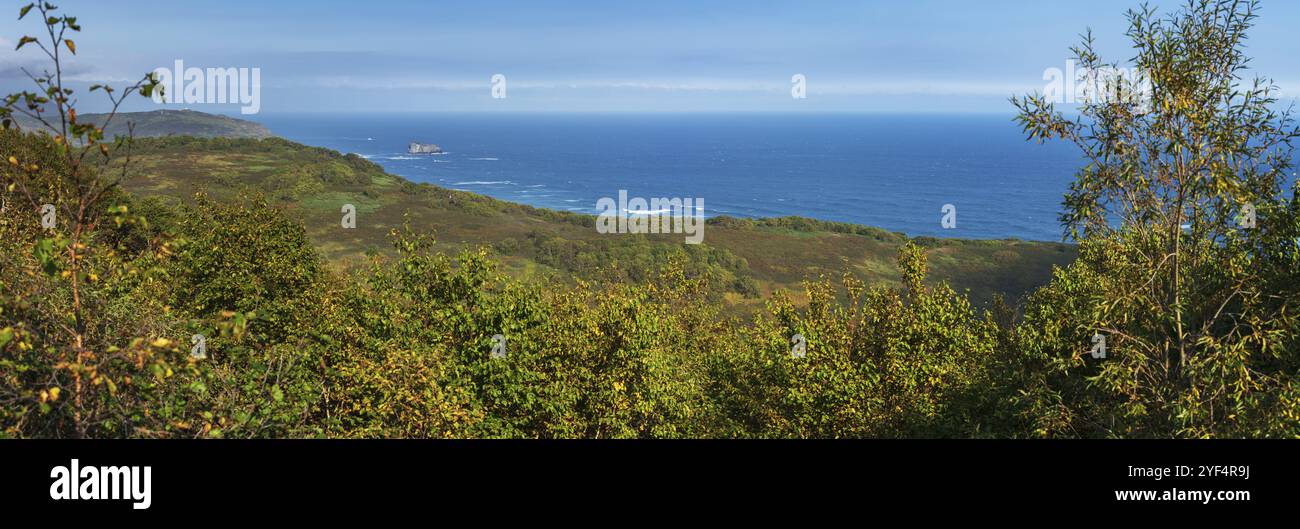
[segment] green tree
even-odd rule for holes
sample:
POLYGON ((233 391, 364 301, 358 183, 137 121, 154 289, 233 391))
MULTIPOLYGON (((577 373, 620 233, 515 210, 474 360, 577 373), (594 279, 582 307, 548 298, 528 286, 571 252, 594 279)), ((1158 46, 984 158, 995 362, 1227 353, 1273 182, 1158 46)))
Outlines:
POLYGON ((1299 134, 1289 108, 1280 109, 1276 85, 1263 78, 1247 79, 1246 35, 1258 15, 1258 2, 1194 0, 1165 17, 1146 7, 1128 12, 1129 36, 1135 51, 1131 66, 1140 76, 1118 75, 1121 64, 1105 62, 1095 51, 1090 33, 1073 51, 1081 69, 1094 74, 1094 95, 1069 116, 1040 94, 1013 99, 1030 140, 1062 139, 1076 145, 1088 161, 1066 195, 1061 219, 1069 236, 1081 242, 1081 257, 1034 296, 1015 338, 1024 355, 1023 403, 1038 435, 1103 436, 1294 436, 1300 434, 1296 415, 1297 369, 1300 365, 1300 324, 1297 320, 1297 220, 1294 188, 1286 194, 1283 186, 1294 165, 1293 141, 1299 134), (1106 358, 1092 359, 1094 336, 1106 340, 1106 358))
POLYGON ((786 296, 769 302, 770 317, 762 319, 747 334, 743 351, 715 357, 712 376, 712 392, 724 413, 732 419, 733 435, 791 437, 851 437, 974 436, 986 431, 985 395, 992 384, 990 367, 998 342, 999 328, 989 315, 980 315, 966 298, 945 285, 926 286, 927 265, 924 250, 910 243, 900 250, 898 262, 904 285, 895 288, 880 286, 868 289, 861 282, 846 274, 841 293, 826 280, 807 283, 808 308, 800 312, 786 296), (802 357, 794 352, 798 335, 806 344, 802 357))
POLYGON ((115 234, 125 226, 144 223, 119 202, 114 174, 108 174, 109 163, 119 159, 125 172, 129 167, 131 138, 105 143, 103 128, 113 121, 118 107, 133 94, 148 96, 159 88, 150 76, 120 91, 97 85, 89 90, 106 93, 112 110, 102 124, 79 122, 73 90, 64 85, 64 53, 77 54, 76 42, 69 37, 81 29, 75 17, 60 15, 56 7, 43 1, 22 7, 19 20, 34 11, 40 15, 44 35, 20 37, 17 48, 40 48, 50 69, 38 74, 24 70, 36 89, 7 95, 0 107, 0 122, 4 124, 3 217, 5 273, 0 282, 0 382, 4 427, 7 434, 58 436, 125 435, 134 400, 121 395, 146 390, 172 373, 173 341, 148 331, 165 325, 166 316, 152 318, 133 315, 122 304, 130 300, 142 303, 136 309, 154 305, 142 292, 157 287, 155 252, 164 246, 140 254, 123 246, 115 234), (14 133, 25 123, 33 125, 39 136, 14 133))

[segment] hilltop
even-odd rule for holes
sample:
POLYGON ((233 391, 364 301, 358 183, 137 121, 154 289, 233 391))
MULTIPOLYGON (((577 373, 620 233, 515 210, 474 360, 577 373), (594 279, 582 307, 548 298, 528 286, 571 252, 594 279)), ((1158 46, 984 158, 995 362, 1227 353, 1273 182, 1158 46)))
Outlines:
MULTIPOLYGON (((258 139, 274 137, 272 132, 260 123, 225 116, 189 110, 155 110, 142 112, 121 112, 116 115, 105 131, 105 136, 110 138, 127 134, 130 125, 134 126, 134 137, 139 138, 175 136, 190 136, 204 138, 253 138, 258 139)), ((107 114, 89 113, 78 116, 81 122, 93 122, 100 125, 107 118, 107 114)), ((31 118, 19 117, 18 122, 24 129, 36 131, 42 128, 31 118)))

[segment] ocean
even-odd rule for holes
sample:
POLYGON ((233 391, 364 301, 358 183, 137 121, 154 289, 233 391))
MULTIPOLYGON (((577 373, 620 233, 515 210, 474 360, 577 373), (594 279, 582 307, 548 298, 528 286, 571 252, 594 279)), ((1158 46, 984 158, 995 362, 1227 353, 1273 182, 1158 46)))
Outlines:
POLYGON ((1058 219, 1062 197, 1082 161, 1077 151, 1062 143, 1028 143, 1010 115, 792 114, 493 114, 448 113, 444 114, 266 114, 253 117, 278 135, 297 142, 360 155, 407 179, 550 209, 596 214, 596 201, 626 190, 631 197, 703 198, 705 216, 769 217, 790 215, 875 226, 912 235, 981 239, 1062 240, 1058 219), (439 144, 446 153, 435 155, 407 155, 406 148, 411 141, 439 144), (956 207, 956 227, 948 230, 941 225, 946 203, 956 207))

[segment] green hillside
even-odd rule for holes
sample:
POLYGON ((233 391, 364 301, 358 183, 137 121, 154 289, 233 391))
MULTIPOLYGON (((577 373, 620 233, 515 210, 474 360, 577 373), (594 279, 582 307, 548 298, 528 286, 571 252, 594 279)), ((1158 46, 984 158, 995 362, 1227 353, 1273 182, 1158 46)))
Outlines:
MULTIPOLYGON (((716 279, 715 288, 734 307, 761 307, 761 297, 781 289, 802 292, 802 280, 838 276, 848 269, 870 284, 898 282, 899 276, 895 264, 898 248, 909 240, 904 235, 875 228, 792 217, 769 219, 713 218, 706 224, 704 245, 685 245, 680 235, 604 235, 597 233, 592 216, 536 208, 469 193, 409 182, 358 156, 303 145, 276 138, 262 140, 242 139, 155 138, 139 140, 132 163, 137 165, 123 187, 139 195, 172 201, 190 200, 201 191, 218 200, 234 200, 242 194, 263 195, 302 220, 311 238, 331 261, 344 267, 369 251, 390 251, 389 233, 407 218, 416 230, 434 232, 444 250, 490 246, 514 274, 559 277, 639 279, 672 256, 685 257, 697 270, 708 270, 716 279), (342 205, 353 204, 359 213, 356 230, 340 227, 342 205)), ((1075 256, 1074 246, 1056 243, 918 238, 916 242, 927 249, 934 281, 950 281, 956 289, 969 289, 973 300, 984 304, 1000 293, 1012 302, 1049 280, 1052 267, 1069 263, 1075 256)))

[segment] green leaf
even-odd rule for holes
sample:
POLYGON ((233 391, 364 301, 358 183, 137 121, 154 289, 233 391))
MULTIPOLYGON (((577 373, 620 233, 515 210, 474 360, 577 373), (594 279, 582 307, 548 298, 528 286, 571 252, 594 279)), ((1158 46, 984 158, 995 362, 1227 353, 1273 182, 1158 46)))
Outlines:
POLYGON ((49 276, 53 276, 57 274, 59 270, 57 259, 57 255, 53 239, 46 238, 37 242, 33 248, 33 255, 42 266, 42 270, 49 276))

